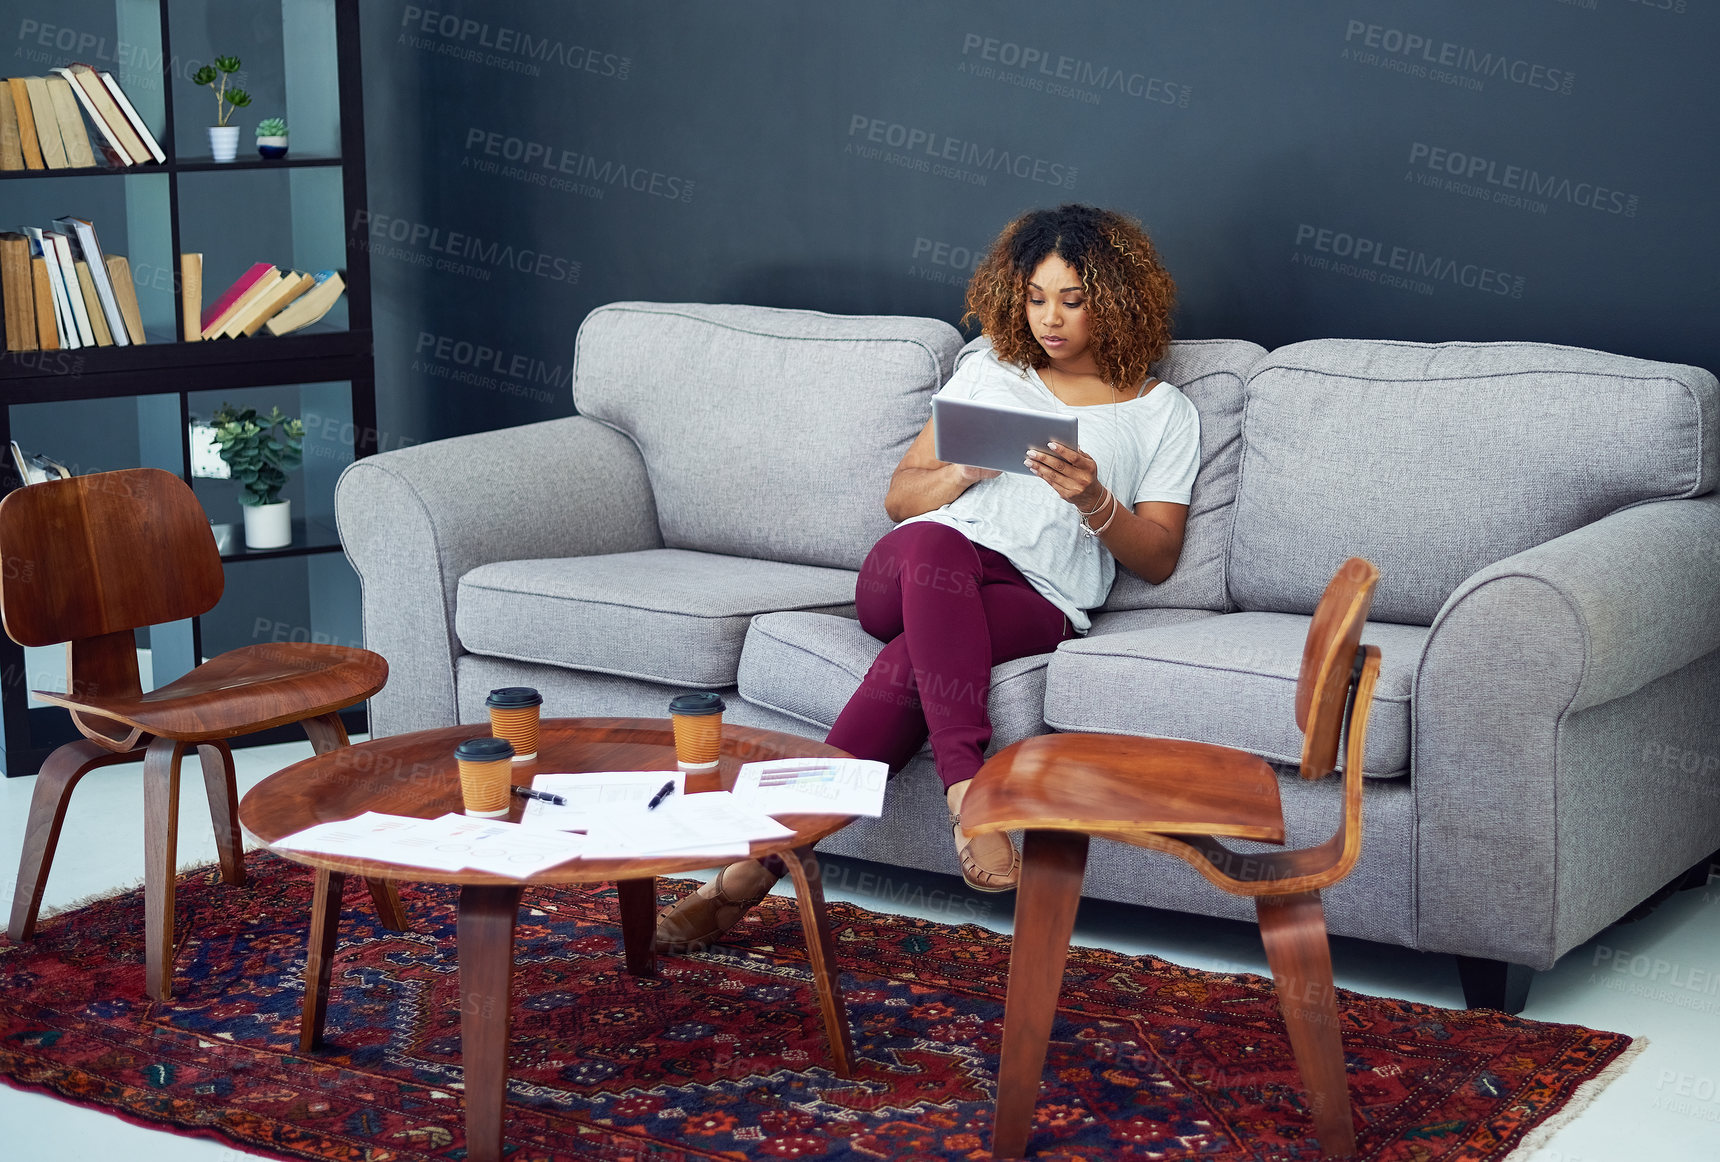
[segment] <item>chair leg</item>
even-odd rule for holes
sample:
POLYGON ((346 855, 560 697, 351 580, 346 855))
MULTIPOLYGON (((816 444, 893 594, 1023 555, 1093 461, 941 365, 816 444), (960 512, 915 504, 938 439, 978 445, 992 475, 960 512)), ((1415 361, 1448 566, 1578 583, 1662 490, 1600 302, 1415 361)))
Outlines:
POLYGON ((349 738, 338 712, 332 712, 305 720, 301 723, 316 754, 321 755, 349 744, 349 738))
POLYGON ((1022 869, 1017 894, 991 1152, 998 1158, 1021 1158, 1029 1137, 1073 925, 1079 902, 1089 844, 1086 834, 1060 831, 1028 831, 1024 838, 1022 869))
MULTIPOLYGON (((391 930, 403 932, 410 930, 410 921, 399 896, 397 886, 387 879, 366 877, 366 883, 383 926, 391 930)), ((316 754, 321 755, 349 745, 349 737, 338 712, 331 712, 301 722, 316 754)))
POLYGON ((1336 1004, 1329 945, 1319 892, 1306 892, 1293 895, 1256 897, 1260 930, 1292 1048, 1309 1100, 1316 1134, 1327 1155, 1341 1157, 1355 1153, 1355 1137, 1336 1004))
POLYGON ((84 774, 101 766, 136 761, 137 752, 113 752, 85 738, 57 748, 46 760, 35 780, 8 927, 9 938, 16 944, 32 938, 46 884, 71 793, 84 774))
POLYGON ((210 741, 197 745, 197 751, 205 784, 223 879, 228 885, 242 886, 246 881, 243 845, 237 811, 238 800, 234 765, 230 747, 223 741, 210 741))
POLYGON ((180 765, 186 743, 157 737, 147 747, 144 764, 145 832, 145 899, 146 989, 149 996, 158 1001, 170 1000, 173 953, 177 820, 180 765))

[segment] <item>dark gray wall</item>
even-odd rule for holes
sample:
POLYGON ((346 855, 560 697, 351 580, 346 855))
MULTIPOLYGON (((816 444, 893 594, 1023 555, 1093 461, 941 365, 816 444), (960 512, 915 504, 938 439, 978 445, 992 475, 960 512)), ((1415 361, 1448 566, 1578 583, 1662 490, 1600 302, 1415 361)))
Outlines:
POLYGON ((1709 195, 1720 176, 1711 56, 1720 39, 1718 7, 1693 0, 1303 0, 1113 0, 1053 7, 1027 3, 563 3, 365 0, 363 12, 380 408, 386 444, 567 415, 574 327, 593 306, 616 299, 735 301, 849 312, 915 313, 956 321, 970 256, 1019 211, 1072 199, 1125 209, 1148 225, 1181 287, 1179 335, 1247 337, 1270 347, 1313 336, 1544 340, 1719 367, 1720 224, 1709 195))

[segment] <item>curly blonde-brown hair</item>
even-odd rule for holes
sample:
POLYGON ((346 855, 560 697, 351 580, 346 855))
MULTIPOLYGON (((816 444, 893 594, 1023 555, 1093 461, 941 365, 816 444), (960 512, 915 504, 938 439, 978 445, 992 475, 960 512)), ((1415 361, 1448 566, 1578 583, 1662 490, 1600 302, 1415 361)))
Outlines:
POLYGON ((1054 252, 1080 274, 1091 322, 1093 355, 1102 379, 1117 389, 1133 388, 1148 379, 1150 364, 1164 356, 1171 338, 1170 319, 1176 288, 1141 225, 1123 214, 1080 204, 1066 204, 1054 210, 1033 210, 1010 223, 1001 233, 968 284, 963 324, 977 320, 1000 360, 1040 369, 1051 361, 1035 337, 1025 315, 1026 285, 1037 266, 1054 252))

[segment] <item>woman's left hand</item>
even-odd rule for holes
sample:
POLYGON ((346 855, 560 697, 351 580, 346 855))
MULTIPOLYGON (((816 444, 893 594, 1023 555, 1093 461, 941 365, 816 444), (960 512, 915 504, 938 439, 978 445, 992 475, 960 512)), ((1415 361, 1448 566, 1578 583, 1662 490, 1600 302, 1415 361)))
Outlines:
POLYGON ((1063 499, 1072 503, 1079 509, 1093 509, 1105 498, 1105 487, 1099 482, 1096 461, 1078 448, 1071 448, 1056 442, 1049 442, 1049 453, 1030 448, 1025 461, 1026 466, 1037 476, 1052 486, 1063 499))

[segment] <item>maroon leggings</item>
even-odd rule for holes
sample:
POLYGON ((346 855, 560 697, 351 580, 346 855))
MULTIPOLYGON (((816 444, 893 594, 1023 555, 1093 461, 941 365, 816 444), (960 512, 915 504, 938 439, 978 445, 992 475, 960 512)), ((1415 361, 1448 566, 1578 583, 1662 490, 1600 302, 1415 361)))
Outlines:
POLYGON ((857 585, 856 605, 860 624, 869 634, 887 643, 830 731, 827 742, 861 758, 885 761, 893 772, 906 765, 929 737, 936 767, 945 787, 974 777, 993 732, 986 708, 993 665, 1050 650, 1073 633, 1066 615, 1040 594, 1002 553, 976 544, 954 528, 930 521, 902 525, 879 540, 866 558, 857 585))

